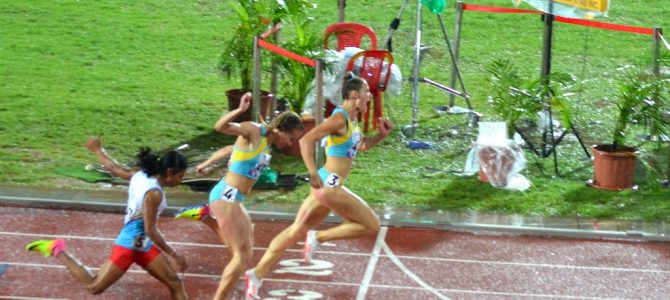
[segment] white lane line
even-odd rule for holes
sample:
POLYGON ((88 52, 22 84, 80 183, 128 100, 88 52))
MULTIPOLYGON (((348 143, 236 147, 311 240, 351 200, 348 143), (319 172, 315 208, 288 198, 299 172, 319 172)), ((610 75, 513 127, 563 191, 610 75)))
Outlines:
POLYGON ((385 239, 388 229, 387 227, 381 227, 378 233, 374 247, 372 252, 371 257, 365 272, 363 280, 357 294, 356 299, 359 300, 364 300, 368 290, 371 280, 373 276, 379 259, 379 255, 381 251, 382 245, 385 244, 385 239))
POLYGON ((498 261, 475 260, 428 257, 405 256, 396 256, 405 259, 434 261, 460 263, 491 265, 517 266, 524 267, 549 268, 558 268, 567 269, 588 270, 602 271, 619 272, 630 272, 651 273, 670 274, 670 271, 666 270, 642 269, 623 268, 611 267, 594 267, 590 266, 568 265, 555 264, 537 263, 510 262, 498 261))
POLYGON ((442 294, 434 288, 425 282, 419 277, 408 269, 394 254, 385 242, 383 244, 383 250, 394 263, 399 268, 408 276, 422 287, 430 292, 439 298, 445 300, 449 300, 449 298, 442 294))
MULTIPOLYGON (((557 268, 583 270, 618 272, 658 273, 659 274, 670 274, 670 270, 641 269, 608 267, 569 265, 538 263, 510 262, 498 261, 475 260, 412 256, 397 255, 396 257, 402 259, 408 259, 434 261, 462 263, 474 264, 514 266, 544 268, 557 268)), ((23 237, 28 236, 40 238, 59 238, 85 240, 108 241, 114 241, 114 238, 106 238, 86 236, 78 236, 62 235, 9 232, 0 231, 0 235, 6 235, 23 237)), ((224 245, 218 244, 190 243, 184 242, 169 241, 168 243, 172 245, 188 246, 193 247, 222 248, 228 248, 224 245)), ((369 256, 370 254, 358 252, 319 251, 318 251, 317 253, 336 255, 355 256, 369 256)), ((303 249, 287 249, 287 252, 291 252, 302 253, 303 249)), ((265 251, 268 247, 254 247, 254 251, 265 251)), ((387 257, 389 256, 380 253, 380 257, 387 257)))
MULTIPOLYGON (((544 294, 530 294, 507 292, 500 292, 480 290, 439 289, 436 290, 443 292, 463 293, 477 295, 517 296, 522 297, 535 297, 552 298, 575 299, 591 299, 595 300, 606 299, 624 299, 622 298, 604 298, 564 295, 544 294)), ((358 287, 359 283, 337 282, 328 282, 308 280, 286 279, 265 278, 264 281, 271 282, 278 282, 290 284, 309 284, 324 285, 343 286, 358 287)), ((28 263, 8 262, 0 262, 0 264, 6 264, 18 267, 39 268, 49 268, 67 270, 64 265, 28 263)), ((370 284, 368 287, 384 289, 393 289, 410 290, 425 291, 425 288, 421 287, 393 285, 370 284)), ((188 277, 212 279, 216 280, 220 279, 220 274, 214 274, 182 273, 188 277)), ((146 271, 139 269, 129 269, 128 273, 146 274, 146 271)), ((88 267, 96 272, 100 268, 93 267, 88 267)), ((34 298, 37 299, 49 299, 47 298, 34 298)), ((1 295, 0 299, 3 299, 1 295)))

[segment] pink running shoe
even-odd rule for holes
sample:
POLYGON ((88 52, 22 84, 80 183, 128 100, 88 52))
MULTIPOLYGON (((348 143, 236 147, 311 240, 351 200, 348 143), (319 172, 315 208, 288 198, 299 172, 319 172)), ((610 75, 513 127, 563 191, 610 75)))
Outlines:
POLYGON ((255 269, 250 269, 245 272, 245 296, 246 300, 260 299, 258 294, 260 289, 262 285, 262 279, 258 278, 255 273, 255 269))
POLYGON ((305 262, 310 263, 314 254, 318 249, 320 245, 318 241, 316 236, 317 232, 316 230, 309 230, 307 233, 304 245, 303 253, 304 255, 305 262))

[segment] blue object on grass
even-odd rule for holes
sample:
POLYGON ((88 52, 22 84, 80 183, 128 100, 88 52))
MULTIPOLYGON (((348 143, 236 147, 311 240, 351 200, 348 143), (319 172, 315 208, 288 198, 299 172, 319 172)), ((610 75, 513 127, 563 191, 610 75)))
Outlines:
POLYGON ((431 144, 425 142, 412 140, 408 143, 408 147, 411 149, 415 150, 420 149, 429 149, 431 146, 431 144))

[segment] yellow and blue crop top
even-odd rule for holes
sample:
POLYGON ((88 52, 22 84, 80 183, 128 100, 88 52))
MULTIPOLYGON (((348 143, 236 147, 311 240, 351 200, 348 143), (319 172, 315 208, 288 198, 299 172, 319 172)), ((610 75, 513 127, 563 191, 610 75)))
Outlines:
POLYGON ((259 125, 261 132, 261 142, 254 150, 244 150, 235 145, 233 149, 233 153, 228 163, 228 167, 229 171, 255 180, 260 176, 262 170, 269 165, 271 157, 266 137, 267 131, 266 127, 262 125, 259 125))
POLYGON ((324 138, 325 142, 325 146, 326 156, 344 157, 352 159, 356 156, 358 144, 362 136, 357 122, 351 122, 349 118, 349 113, 343 109, 338 107, 333 111, 332 116, 340 112, 345 118, 347 126, 347 132, 343 135, 334 135, 332 134, 324 138))

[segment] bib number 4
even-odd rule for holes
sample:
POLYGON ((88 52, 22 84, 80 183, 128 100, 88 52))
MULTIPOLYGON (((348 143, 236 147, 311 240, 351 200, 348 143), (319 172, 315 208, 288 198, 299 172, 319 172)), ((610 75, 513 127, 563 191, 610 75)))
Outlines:
POLYGON ((228 186, 222 191, 222 195, 221 198, 227 202, 231 202, 230 203, 234 202, 237 196, 238 191, 237 189, 233 187, 228 186))

